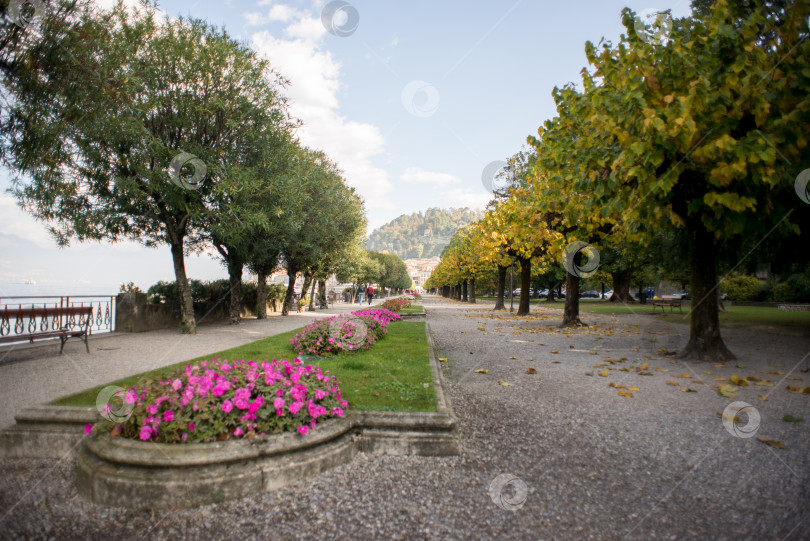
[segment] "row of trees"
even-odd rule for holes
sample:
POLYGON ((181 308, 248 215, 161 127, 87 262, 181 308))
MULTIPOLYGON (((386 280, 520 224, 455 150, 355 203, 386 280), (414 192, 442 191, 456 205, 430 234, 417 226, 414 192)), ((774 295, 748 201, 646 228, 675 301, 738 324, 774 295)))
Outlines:
POLYGON ((366 223, 362 199, 346 184, 339 169, 324 153, 301 146, 295 133, 300 123, 290 115, 283 93, 287 81, 250 48, 202 20, 161 18, 152 3, 133 10, 120 3, 110 12, 100 10, 91 0, 54 1, 27 4, 37 12, 32 23, 9 12, 9 3, 0 1, 0 67, 5 99, 0 116, 0 158, 15 174, 13 192, 22 207, 47 224, 61 247, 77 241, 135 241, 147 246, 169 245, 180 295, 183 332, 195 333, 196 325, 184 258, 193 251, 218 254, 230 278, 231 321, 239 322, 242 274, 246 266, 259 276, 259 317, 265 317, 266 277, 282 265, 290 276, 283 312, 289 312, 296 276, 304 274, 305 288, 344 267, 362 241, 366 223))
POLYGON ((810 226, 810 209, 796 193, 796 178, 810 161, 806 135, 810 119, 810 100, 806 90, 810 77, 810 2, 806 0, 735 3, 721 0, 693 2, 693 16, 672 20, 665 13, 648 29, 626 8, 621 18, 626 30, 619 42, 586 43, 586 52, 591 68, 582 72, 582 87, 571 85, 553 90, 558 116, 542 124, 536 137, 527 138, 531 148, 512 157, 504 173, 508 187, 492 202, 484 219, 454 238, 428 287, 455 286, 474 279, 484 264, 498 269, 500 292, 506 267, 515 259, 521 266, 520 314, 528 314, 530 275, 564 271, 567 294, 562 325, 580 325, 578 299, 580 278, 592 272, 586 245, 592 245, 610 266, 617 301, 629 301, 630 276, 647 264, 686 261, 692 300, 690 338, 681 356, 723 360, 735 358, 721 339, 718 316, 718 267, 730 272, 761 261, 807 265, 808 252, 794 249, 810 226))
POLYGON ((338 281, 353 284, 352 293, 352 302, 357 293, 359 285, 377 284, 384 296, 388 290, 399 291, 412 288, 413 284, 404 262, 398 255, 382 252, 368 251, 358 246, 352 256, 344 258, 342 264, 337 267, 336 274, 338 281))

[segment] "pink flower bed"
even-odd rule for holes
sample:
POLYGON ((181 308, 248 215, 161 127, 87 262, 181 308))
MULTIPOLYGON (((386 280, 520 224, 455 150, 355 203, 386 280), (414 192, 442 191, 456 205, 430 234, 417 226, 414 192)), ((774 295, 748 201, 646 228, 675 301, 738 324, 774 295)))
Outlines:
POLYGON ((292 349, 300 355, 328 356, 342 352, 362 350, 368 349, 387 333, 390 322, 400 319, 399 315, 384 309, 374 308, 354 312, 350 315, 340 315, 317 320, 305 327, 290 340, 292 349))
POLYGON ((411 307, 411 302, 409 299, 401 298, 395 299, 389 299, 383 302, 382 305, 383 308, 394 312, 399 312, 404 308, 411 307))
POLYGON ((97 427, 116 436, 166 443, 193 443, 217 441, 298 430, 299 434, 305 434, 325 419, 343 416, 348 405, 334 376, 298 359, 256 363, 243 360, 229 362, 217 358, 186 366, 185 370, 164 381, 147 382, 142 389, 134 387, 127 391, 124 401, 134 407, 128 419, 119 423, 102 420, 97 427))

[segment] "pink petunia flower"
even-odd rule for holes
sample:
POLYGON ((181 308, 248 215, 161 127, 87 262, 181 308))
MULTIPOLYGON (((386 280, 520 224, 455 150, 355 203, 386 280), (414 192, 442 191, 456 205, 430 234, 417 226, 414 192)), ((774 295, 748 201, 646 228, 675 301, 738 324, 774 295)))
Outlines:
POLYGON ((241 427, 237 427, 233 432, 234 436, 241 436, 243 433, 243 431, 241 427))
POLYGON ((308 427, 304 425, 297 427, 298 432, 302 435, 306 435, 306 434, 308 431, 308 427))
POLYGON ((139 436, 140 439, 145 441, 150 439, 152 434, 152 428, 149 426, 143 426, 140 431, 139 436))
POLYGON ((221 406, 222 410, 226 413, 230 413, 231 412, 233 408, 233 404, 230 400, 226 400, 221 406))
POLYGON ((93 429, 93 424, 86 424, 84 428, 84 432, 85 434, 89 434, 92 433, 93 429))
POLYGON ((163 414, 163 421, 166 422, 170 422, 174 420, 174 412, 170 410, 169 411, 165 411, 163 414))

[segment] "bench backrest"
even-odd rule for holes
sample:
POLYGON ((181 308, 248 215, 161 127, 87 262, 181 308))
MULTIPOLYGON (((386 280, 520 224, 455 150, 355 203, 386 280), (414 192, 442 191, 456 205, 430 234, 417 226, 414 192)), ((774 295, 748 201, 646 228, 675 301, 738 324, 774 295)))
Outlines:
POLYGON ((85 307, 43 307, 21 308, 5 308, 0 311, 0 317, 5 319, 11 317, 46 317, 61 316, 92 315, 93 308, 90 306, 85 307))
POLYGON ((62 328, 73 328, 77 326, 89 330, 93 315, 93 308, 89 306, 72 306, 68 307, 54 307, 6 308, 0 309, 0 336, 15 335, 23 337, 41 332, 56 331, 62 328))
POLYGON ((682 301, 682 297, 676 296, 669 296, 665 295, 660 297, 659 300, 664 301, 672 302, 673 301, 682 301))

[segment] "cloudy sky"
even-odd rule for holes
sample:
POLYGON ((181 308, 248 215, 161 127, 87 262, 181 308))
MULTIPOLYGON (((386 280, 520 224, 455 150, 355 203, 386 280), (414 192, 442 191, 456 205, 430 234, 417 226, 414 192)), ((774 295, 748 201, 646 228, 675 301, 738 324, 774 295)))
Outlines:
MULTIPOLYGON (((306 145, 324 150, 339 163, 349 184, 363 196, 371 230, 401 215, 433 207, 484 207, 489 195, 481 180, 487 165, 515 153, 544 120, 554 116, 552 87, 580 81, 579 72, 586 64, 584 48, 585 41, 616 40, 622 31, 619 14, 625 5, 641 13, 670 8, 675 17, 689 14, 688 0, 673 0, 653 5, 647 0, 539 1, 475 2, 455 0, 412 0, 408 2, 354 0, 335 11, 335 3, 307 0, 211 1, 170 0, 159 3, 168 16, 192 16, 220 26, 270 59, 272 65, 290 81, 288 92, 293 114, 305 122, 299 136, 306 145)), ((10 173, 0 168, 0 296, 19 292, 21 283, 32 278, 42 288, 80 292, 116 291, 119 283, 133 281, 144 289, 159 279, 174 279, 169 249, 146 249, 134 244, 75 245, 59 251, 43 228, 20 210, 6 190, 10 173)), ((204 280, 227 276, 223 267, 214 259, 206 256, 188 258, 188 276, 204 280)))

